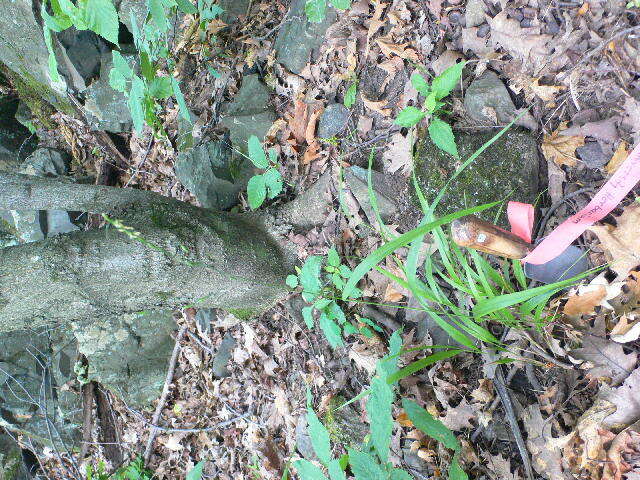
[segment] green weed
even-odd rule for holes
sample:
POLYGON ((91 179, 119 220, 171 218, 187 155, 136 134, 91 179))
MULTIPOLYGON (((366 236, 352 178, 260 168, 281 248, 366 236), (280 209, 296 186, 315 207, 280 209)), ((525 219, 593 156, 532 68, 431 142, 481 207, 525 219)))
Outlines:
MULTIPOLYGON (((307 0, 305 6, 305 12, 307 17, 310 22, 319 23, 323 21, 326 16, 327 0, 307 0)), ((347 10, 351 5, 351 0, 329 0, 329 3, 335 8, 339 10, 347 10)))
MULTIPOLYGON (((127 465, 119 469, 113 475, 108 475, 105 470, 105 466, 103 462, 99 462, 96 468, 91 464, 88 464, 85 471, 87 480, 152 480, 154 476, 153 472, 145 467, 142 457, 138 457, 127 465)), ((202 477, 202 472, 205 461, 200 461, 193 469, 186 474, 186 480, 200 480, 202 477)))
POLYGON ((283 182, 282 177, 278 169, 278 162, 276 150, 272 147, 268 152, 268 158, 265 153, 262 145, 257 136, 253 135, 248 139, 248 157, 255 167, 261 169, 265 170, 263 174, 254 175, 249 181, 247 187, 247 194, 249 205, 254 210, 260 207, 267 198, 272 199, 276 197, 283 189, 283 182))
POLYGON ((355 104, 357 92, 358 81, 356 80, 351 83, 351 84, 347 89, 345 93, 343 103, 347 108, 351 108, 355 104))

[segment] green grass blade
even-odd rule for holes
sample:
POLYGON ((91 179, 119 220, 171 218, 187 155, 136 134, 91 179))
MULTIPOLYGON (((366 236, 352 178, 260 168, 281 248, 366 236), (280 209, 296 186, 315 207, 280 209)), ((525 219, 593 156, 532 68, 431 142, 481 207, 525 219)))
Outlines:
POLYGON ((437 362, 454 356, 464 351, 460 349, 453 349, 451 350, 438 352, 416 361, 410 364, 391 375, 387 379, 388 384, 392 384, 407 377, 424 368, 437 362))

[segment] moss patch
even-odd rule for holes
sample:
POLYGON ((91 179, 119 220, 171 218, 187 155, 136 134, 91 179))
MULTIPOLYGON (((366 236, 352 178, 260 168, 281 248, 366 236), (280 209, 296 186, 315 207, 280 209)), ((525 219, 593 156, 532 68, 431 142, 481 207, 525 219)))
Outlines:
POLYGON ((324 424, 328 431, 332 441, 347 446, 355 446, 361 444, 364 440, 369 430, 368 426, 361 421, 358 413, 349 405, 341 409, 337 409, 348 400, 343 397, 338 395, 331 398, 328 405, 327 411, 322 419, 324 424))
MULTIPOLYGON (((439 215, 449 214, 470 207, 507 199, 528 203, 534 203, 538 193, 538 158, 535 138, 528 133, 512 129, 508 131, 488 148, 461 173, 451 184, 436 210, 439 215)), ((433 201, 439 192, 461 164, 495 135, 496 131, 473 133, 456 131, 455 135, 461 159, 459 160, 439 149, 428 139, 419 141, 415 169, 419 184, 428 201, 433 201)), ((494 221, 497 209, 492 209, 480 216, 489 221, 494 221)), ((503 211, 498 222, 505 226, 506 218, 503 211)))
POLYGON ((230 313, 239 319, 245 321, 257 316, 260 312, 256 309, 244 308, 240 308, 238 309, 233 309, 229 310, 229 314, 230 313))

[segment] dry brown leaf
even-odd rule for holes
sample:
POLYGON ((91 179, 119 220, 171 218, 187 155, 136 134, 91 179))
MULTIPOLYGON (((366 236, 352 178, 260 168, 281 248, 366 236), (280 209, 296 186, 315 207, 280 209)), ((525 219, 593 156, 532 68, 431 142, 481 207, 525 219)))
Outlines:
POLYGON ((399 170, 406 176, 410 175, 413 169, 413 148, 415 139, 413 135, 409 133, 406 136, 399 132, 392 136, 387 148, 383 154, 383 158, 385 161, 385 169, 393 174, 399 170))
POLYGON ((308 122, 305 131, 305 139, 308 145, 314 144, 316 137, 316 127, 319 117, 323 110, 319 105, 315 105, 312 112, 309 116, 308 122))
POLYGON ((584 136, 563 136, 559 134, 566 129, 567 122, 563 122, 552 134, 548 135, 545 134, 541 148, 546 159, 555 163, 559 166, 566 165, 570 167, 577 165, 577 159, 575 155, 576 148, 584 145, 585 141, 584 136))
POLYGON ((585 314, 594 313, 595 307, 600 305, 602 301, 606 296, 607 292, 604 286, 599 285, 594 289, 583 294, 577 294, 570 297, 565 305, 563 312, 567 315, 572 316, 577 316, 585 314))
POLYGON ((566 89, 566 86, 544 85, 539 85, 539 79, 537 79, 531 83, 530 87, 534 94, 542 100, 547 103, 554 102, 557 94, 566 89))
POLYGON ((384 298, 384 302, 393 302, 391 303, 400 302, 404 298, 404 294, 396 289, 393 284, 389 283, 385 289, 384 298))
POLYGON ((385 56, 391 58, 394 54, 404 59, 415 62, 419 62, 419 58, 417 52, 413 49, 407 46, 409 43, 397 44, 389 37, 381 37, 376 40, 376 42, 385 56))
POLYGON ((602 423, 605 418, 615 411, 616 407, 610 402, 599 398, 580 418, 576 426, 576 432, 578 436, 582 441, 582 450, 578 465, 581 471, 589 471, 592 475, 591 478, 597 478, 600 465, 606 458, 606 452, 604 448, 604 444, 612 439, 612 434, 603 429, 602 423))
POLYGON ((305 132, 307 127, 308 117, 308 105, 301 99, 295 100, 295 106, 293 116, 289 120, 289 127, 297 143, 302 144, 305 140, 305 132))
POLYGON ((574 126, 560 132, 560 135, 565 136, 589 136, 607 143, 613 143, 618 140, 619 136, 617 130, 617 124, 621 118, 615 116, 607 119, 593 122, 588 122, 580 126, 574 126))
POLYGON ((640 470, 640 422, 636 422, 618 434, 609 447, 603 473, 602 480, 623 480, 623 478, 629 480, 637 479, 637 476, 623 475, 633 470, 637 474, 640 470))
POLYGON ((452 431, 458 431, 469 428, 473 428, 473 425, 470 421, 478 416, 476 410, 465 398, 455 407, 446 406, 446 413, 444 417, 440 417, 440 421, 452 431))
POLYGON ((619 387, 612 388, 605 385, 601 386, 598 397, 609 402, 615 406, 616 410, 602 420, 603 426, 608 429, 613 431, 618 432, 636 421, 640 420, 640 395, 637 394, 640 390, 640 368, 636 368, 625 380, 619 387))
POLYGON ((589 227, 589 230, 596 234, 602 245, 608 259, 611 263, 610 268, 618 275, 618 279, 626 278, 631 271, 640 264, 640 236, 638 233, 638 227, 640 224, 640 204, 635 203, 626 207, 622 215, 616 218, 617 227, 599 225, 589 227))
POLYGON ((608 174, 612 175, 626 159, 629 156, 628 145, 625 141, 621 141, 618 147, 614 153, 611 159, 605 167, 608 174))
POLYGON ((387 108, 388 102, 384 100, 382 101, 373 101, 368 99, 362 95, 361 96, 364 104, 367 108, 376 112, 385 117, 391 116, 391 108, 387 108))
POLYGON ((307 147, 303 156, 302 161, 302 165, 307 165, 315 160, 320 157, 320 144, 316 141, 307 147))
POLYGON ((511 464, 509 458, 503 458, 501 454, 496 455, 492 455, 489 453, 484 451, 480 453, 485 462, 487 467, 493 475, 492 474, 492 479, 497 480, 519 480, 522 478, 517 470, 513 472, 511 470, 511 464))
POLYGON ((484 378, 479 380, 479 384, 478 388, 474 389, 471 393, 472 398, 477 402, 481 404, 486 404, 493 400, 494 396, 493 382, 490 379, 484 378))
POLYGON ((612 329, 610 333, 612 340, 618 343, 628 343, 637 340, 640 336, 640 320, 632 320, 631 322, 627 315, 622 315, 617 324, 612 329))

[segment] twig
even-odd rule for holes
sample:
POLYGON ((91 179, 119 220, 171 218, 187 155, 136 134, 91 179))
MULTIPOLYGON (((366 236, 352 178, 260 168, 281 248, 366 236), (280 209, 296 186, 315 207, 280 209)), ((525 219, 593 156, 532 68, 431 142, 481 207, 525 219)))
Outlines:
POLYGON ((90 382, 82 386, 83 410, 83 418, 82 441, 83 442, 81 450, 80 459, 84 459, 87 455, 90 443, 91 443, 91 437, 93 425, 92 417, 94 401, 94 389, 95 385, 94 382, 90 382))
POLYGON ((189 330, 187 330, 186 333, 187 336, 196 343, 205 351, 211 355, 213 355, 216 353, 211 348, 204 344, 200 338, 189 330))
POLYGON ((187 326, 183 326, 177 334, 175 344, 169 364, 169 366, 162 393, 158 403, 151 422, 153 426, 151 428, 143 458, 145 466, 148 463, 151 453, 154 441, 158 431, 156 426, 158 422, 167 399, 174 374, 179 352, 181 351, 180 342, 187 330, 187 326))

